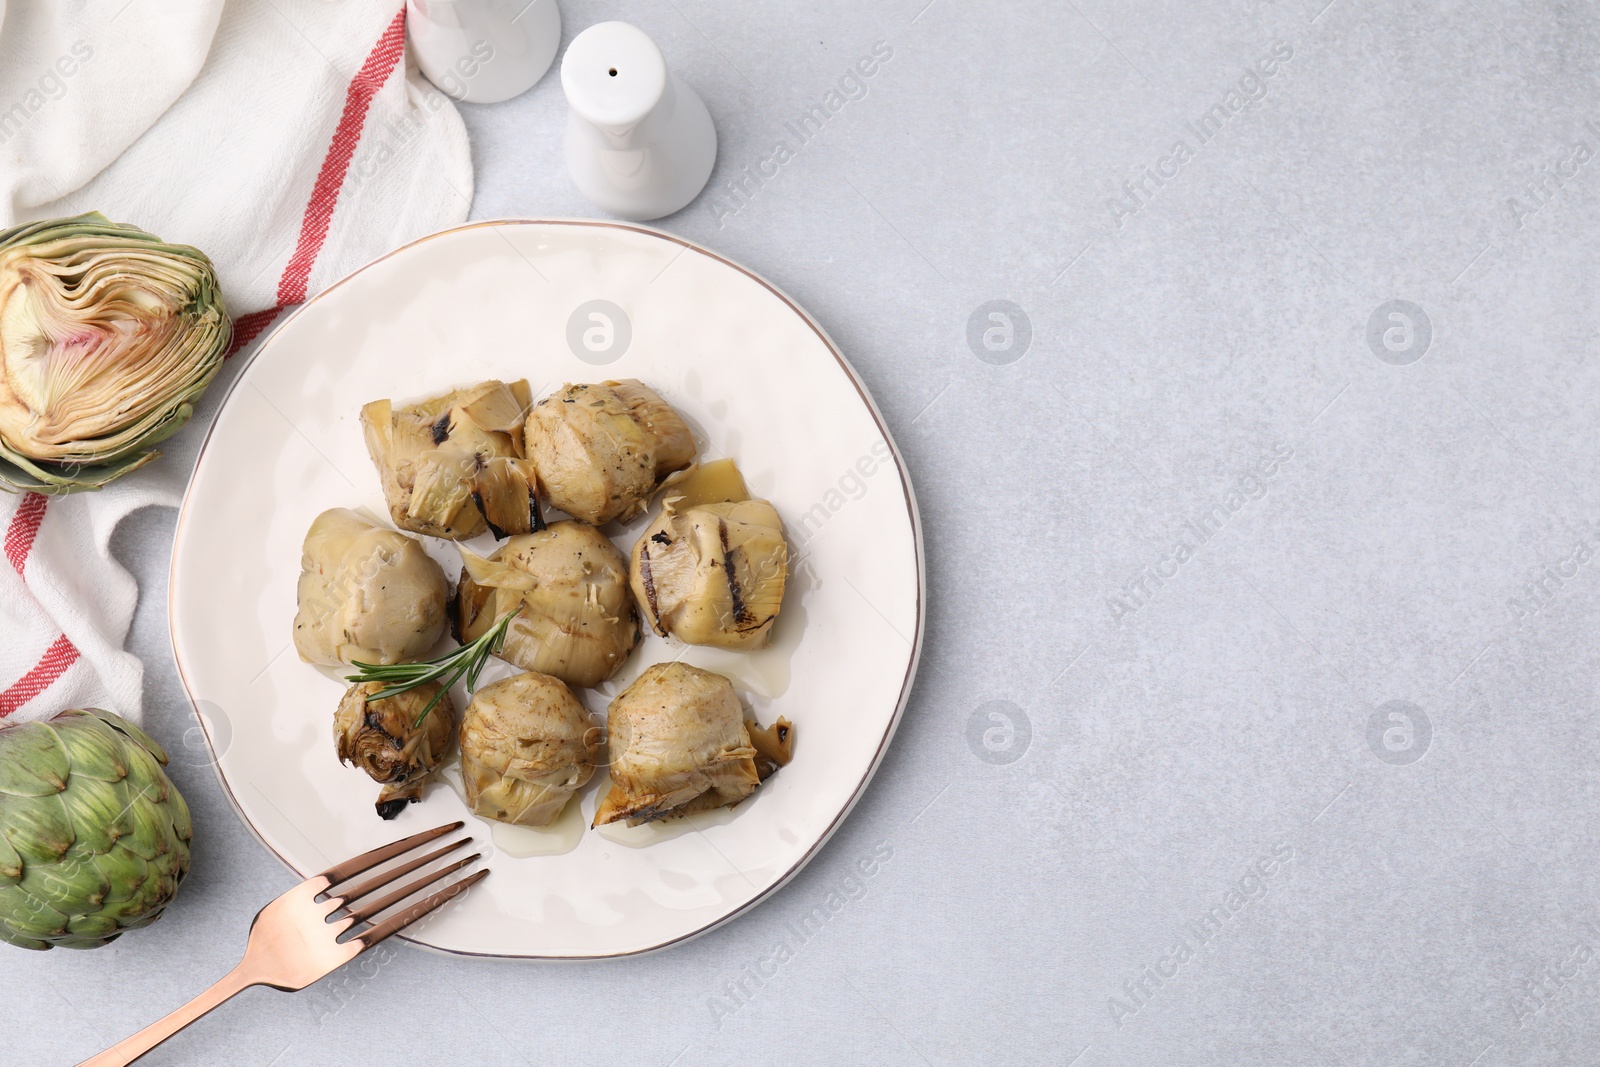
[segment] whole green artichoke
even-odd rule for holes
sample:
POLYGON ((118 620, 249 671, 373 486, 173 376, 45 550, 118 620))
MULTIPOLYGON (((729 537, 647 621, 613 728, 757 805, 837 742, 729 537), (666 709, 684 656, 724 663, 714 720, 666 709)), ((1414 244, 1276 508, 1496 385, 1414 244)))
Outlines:
POLYGON ((189 869, 192 830, 188 807, 162 768, 167 753, 143 731, 108 711, 67 710, 49 721, 0 726, 0 941, 28 948, 97 947, 158 918, 189 869))
POLYGON ((157 458, 152 446, 175 433, 191 418, 195 402, 219 369, 233 332, 210 260, 195 248, 167 243, 133 226, 110 222, 97 212, 31 223, 0 232, 0 487, 56 494, 96 488, 157 458))

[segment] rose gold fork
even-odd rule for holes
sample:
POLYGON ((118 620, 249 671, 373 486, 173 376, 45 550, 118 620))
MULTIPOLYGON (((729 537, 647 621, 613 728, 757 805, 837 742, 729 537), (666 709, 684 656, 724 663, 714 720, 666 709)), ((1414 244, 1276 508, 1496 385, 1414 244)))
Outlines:
POLYGON ((344 916, 329 923, 329 915, 472 841, 470 836, 408 861, 348 889, 333 889, 351 878, 464 826, 459 820, 371 850, 339 864, 293 888, 262 909, 252 923, 245 956, 235 969, 187 1004, 111 1048, 83 1062, 79 1067, 124 1067, 246 988, 265 984, 283 991, 301 990, 474 885, 489 873, 486 868, 455 882, 341 943, 336 939, 358 921, 364 922, 481 857, 476 853, 427 874, 379 898, 350 909, 344 916))

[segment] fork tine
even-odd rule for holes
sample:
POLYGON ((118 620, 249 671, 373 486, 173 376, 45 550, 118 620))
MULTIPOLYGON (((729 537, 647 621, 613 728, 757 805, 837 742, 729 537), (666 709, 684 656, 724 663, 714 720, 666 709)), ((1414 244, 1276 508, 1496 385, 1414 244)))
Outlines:
POLYGON ((444 877, 481 858, 481 854, 476 853, 444 867, 392 892, 377 900, 350 911, 350 915, 358 920, 367 920, 444 877))
POLYGON ((464 821, 456 821, 368 851, 336 865, 323 872, 321 877, 326 878, 330 886, 337 884, 374 867, 419 845, 435 839, 462 827, 464 821))
POLYGON ((353 940, 359 940, 366 948, 370 948, 434 910, 480 881, 489 874, 489 869, 485 868, 439 891, 359 935, 353 940))
POLYGON ((433 851, 373 877, 350 890, 329 889, 330 895, 340 899, 347 903, 355 902, 399 878, 412 872, 453 851, 471 843, 472 838, 468 837, 453 842, 433 851))

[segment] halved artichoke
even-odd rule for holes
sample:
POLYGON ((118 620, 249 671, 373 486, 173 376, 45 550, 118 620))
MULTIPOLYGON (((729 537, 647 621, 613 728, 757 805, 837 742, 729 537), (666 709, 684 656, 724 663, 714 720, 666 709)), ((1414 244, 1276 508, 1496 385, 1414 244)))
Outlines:
POLYGON ((465 712, 459 739, 467 803, 480 817, 527 826, 548 826, 558 818, 572 796, 593 774, 601 730, 589 721, 584 708, 564 683, 548 675, 527 671, 476 690, 465 712))
POLYGON ((522 669, 552 675, 573 686, 593 686, 615 674, 642 636, 627 584, 626 560, 597 528, 575 521, 559 521, 536 533, 509 538, 492 556, 483 559, 463 550, 464 567, 458 589, 457 637, 464 643, 478 638, 509 610, 522 609, 510 624, 499 656, 522 669))
POLYGON ((526 380, 508 384, 491 380, 397 409, 386 399, 364 405, 361 416, 368 452, 379 471, 392 520, 404 530, 461 541, 489 530, 498 538, 529 532, 543 525, 537 513, 535 468, 523 458, 523 427, 532 399, 526 380))
POLYGON ((738 804, 780 766, 789 763, 794 729, 782 718, 766 731, 745 721, 739 699, 727 677, 679 662, 653 664, 611 703, 608 712, 611 788, 598 806, 594 822, 597 826, 624 819, 631 825, 738 804), (752 727, 761 733, 761 745, 753 744, 752 727))
POLYGON ((149 233, 91 214, 31 223, 0 232, 0 485, 11 490, 58 494, 98 488, 158 457, 153 446, 171 436, 190 419, 196 401, 219 369, 233 332, 210 260, 195 248, 163 242, 149 233))
POLYGON ((549 503, 579 520, 598 525, 616 518, 626 522, 643 511, 652 493, 667 475, 690 465, 697 451, 693 437, 682 417, 647 385, 633 379, 595 384, 568 384, 539 402, 528 416, 525 433, 527 455, 537 468, 540 490, 549 503))
POLYGON ((642 534, 631 552, 630 581, 640 609, 649 625, 662 637, 670 634, 685 642, 736 650, 757 650, 767 644, 784 595, 788 563, 788 547, 779 515, 768 501, 750 499, 741 476, 731 461, 721 460, 696 469, 676 484, 669 480, 660 515, 642 534))
POLYGON ((455 707, 448 693, 439 694, 440 685, 429 682, 385 699, 371 699, 386 687, 384 682, 364 682, 349 687, 335 712, 334 735, 339 761, 357 767, 383 786, 375 805, 379 817, 392 820, 409 802, 421 799, 423 786, 448 754, 456 736, 455 707), (436 695, 441 696, 418 725, 418 720, 436 695))

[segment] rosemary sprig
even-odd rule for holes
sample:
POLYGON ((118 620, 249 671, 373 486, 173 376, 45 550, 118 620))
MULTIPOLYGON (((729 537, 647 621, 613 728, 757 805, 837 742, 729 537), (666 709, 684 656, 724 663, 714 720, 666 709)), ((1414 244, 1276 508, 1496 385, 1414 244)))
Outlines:
POLYGON ((358 672, 345 678, 352 683, 375 682, 391 683, 367 699, 375 701, 393 697, 430 682, 440 681, 440 688, 416 719, 412 729, 418 728, 455 682, 465 677, 469 693, 475 690, 478 678, 490 655, 499 652, 511 621, 521 609, 520 605, 499 618, 488 631, 472 641, 431 660, 421 662, 384 665, 352 661, 358 672))

